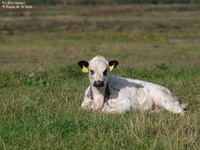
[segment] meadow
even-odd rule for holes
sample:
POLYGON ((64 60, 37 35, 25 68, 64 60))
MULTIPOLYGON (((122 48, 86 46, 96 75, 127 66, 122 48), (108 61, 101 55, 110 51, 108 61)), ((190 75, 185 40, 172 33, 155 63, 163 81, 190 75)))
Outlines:
POLYGON ((157 149, 161 150, 169 149, 174 150, 199 149, 200 145, 200 60, 200 5, 129 5, 103 6, 35 6, 31 12, 15 11, 2 11, 0 15, 0 130, 0 149, 96 149, 157 149), (95 111, 84 110, 80 108, 84 92, 89 83, 87 74, 82 74, 77 64, 78 61, 84 59, 88 60, 97 55, 102 55, 109 59, 117 59, 121 63, 112 73, 113 75, 144 80, 162 85, 170 89, 183 102, 188 104, 188 111, 184 117, 164 111, 160 113, 150 112, 143 112, 119 114, 106 114, 95 111))

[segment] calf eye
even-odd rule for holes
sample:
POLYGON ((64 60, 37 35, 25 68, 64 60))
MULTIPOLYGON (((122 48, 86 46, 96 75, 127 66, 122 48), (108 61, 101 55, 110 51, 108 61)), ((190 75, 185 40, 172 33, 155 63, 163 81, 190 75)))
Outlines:
POLYGON ((94 73, 94 71, 92 70, 90 70, 90 74, 93 75, 94 73))
POLYGON ((107 74, 107 68, 103 73, 104 76, 108 75, 107 74))

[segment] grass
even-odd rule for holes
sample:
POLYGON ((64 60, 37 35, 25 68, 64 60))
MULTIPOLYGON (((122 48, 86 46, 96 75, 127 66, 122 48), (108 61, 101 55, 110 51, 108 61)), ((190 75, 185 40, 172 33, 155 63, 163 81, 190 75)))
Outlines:
POLYGON ((40 7, 34 6, 35 10, 31 11, 31 16, 19 16, 18 11, 6 11, 1 14, 0 31, 0 41, 1 45, 0 54, 0 63, 3 69, 16 67, 20 68, 57 66, 66 63, 71 63, 82 58, 89 59, 97 54, 106 55, 108 59, 118 58, 122 65, 146 67, 152 67, 161 63, 178 65, 179 66, 185 66, 200 65, 200 55, 198 50, 200 46, 199 42, 200 36, 199 31, 200 25, 199 12, 199 5, 141 5, 124 5, 122 6, 112 6, 112 10, 109 6, 74 6, 64 7, 60 6, 54 7, 40 7), (149 55, 143 55, 147 53, 149 55))
POLYGON ((199 87, 200 79, 198 75, 200 71, 199 67, 186 68, 182 69, 167 65, 158 66, 152 69, 130 68, 126 67, 116 70, 114 74, 145 80, 164 85, 169 88, 184 102, 189 103, 189 111, 185 118, 165 111, 159 114, 150 112, 118 115, 110 114, 102 114, 98 112, 87 111, 80 109, 80 104, 82 100, 84 91, 88 83, 86 75, 81 75, 77 66, 67 65, 45 70, 7 71, 2 72, 0 76, 1 90, 1 94, 0 98, 1 102, 1 122, 0 126, 1 140, 1 147, 8 149, 14 148, 15 149, 57 149, 125 149, 129 149, 133 147, 137 149, 195 149, 200 146, 199 137, 199 117, 200 113, 197 108, 199 108, 199 87))
POLYGON ((200 113, 199 109, 200 105, 200 67, 199 34, 198 30, 200 26, 199 13, 199 5, 149 5, 127 5, 123 6, 112 6, 112 10, 107 6, 92 6, 60 7, 39 7, 29 16, 19 17, 17 12, 1 12, 0 33, 0 122, 0 149, 124 149, 198 149, 200 145, 200 113), (89 83, 87 75, 82 74, 76 62, 82 59, 89 59, 97 54, 104 55, 107 59, 118 59, 121 65, 112 72, 116 76, 120 76, 139 79, 163 85, 168 88, 179 97, 181 102, 188 103, 189 107, 188 114, 184 117, 164 111, 160 113, 145 112, 141 113, 111 114, 103 114, 99 112, 83 110, 80 107, 84 92, 89 83))
MULTIPOLYGON (((17 35, 9 36, 4 37, 1 43, 0 58, 0 63, 4 69, 16 67, 22 68, 35 67, 41 67, 56 66, 67 63, 77 63, 73 60, 89 59, 98 54, 102 55, 106 55, 107 59, 119 59, 121 65, 131 66, 150 67, 163 63, 168 64, 172 64, 180 66, 187 66, 196 65, 200 64, 200 59, 199 61, 200 54, 198 50, 200 46, 199 42, 191 39, 185 38, 178 39, 176 42, 176 38, 169 38, 161 41, 149 39, 142 41, 140 39, 134 40, 129 39, 124 35, 113 33, 108 34, 98 33, 94 34, 90 33, 74 34, 73 35, 63 34, 56 35, 51 33, 45 33, 44 35, 40 33, 33 33, 31 34, 26 34, 22 36, 17 35), (143 55, 147 53, 149 55, 143 55)), ((160 35, 161 39, 163 37, 160 35)), ((130 33, 128 36, 132 34, 130 33)))

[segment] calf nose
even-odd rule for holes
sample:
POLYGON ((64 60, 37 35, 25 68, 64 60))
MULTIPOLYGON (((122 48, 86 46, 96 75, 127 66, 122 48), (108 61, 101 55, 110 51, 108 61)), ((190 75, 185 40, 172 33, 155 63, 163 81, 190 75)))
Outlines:
POLYGON ((93 86, 98 87, 103 87, 104 86, 104 82, 102 81, 95 81, 93 84, 93 86))

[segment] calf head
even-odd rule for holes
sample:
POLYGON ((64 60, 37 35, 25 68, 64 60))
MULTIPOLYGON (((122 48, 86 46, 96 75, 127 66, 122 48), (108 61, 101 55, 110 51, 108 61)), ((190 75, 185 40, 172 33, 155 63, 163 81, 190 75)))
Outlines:
POLYGON ((98 89, 102 89, 106 87, 108 81, 108 77, 109 73, 108 72, 113 70, 113 69, 119 65, 118 61, 114 60, 108 62, 104 57, 100 56, 96 56, 88 62, 84 60, 78 62, 78 65, 82 68, 82 72, 87 73, 89 72, 89 76, 90 84, 94 87, 98 89))

